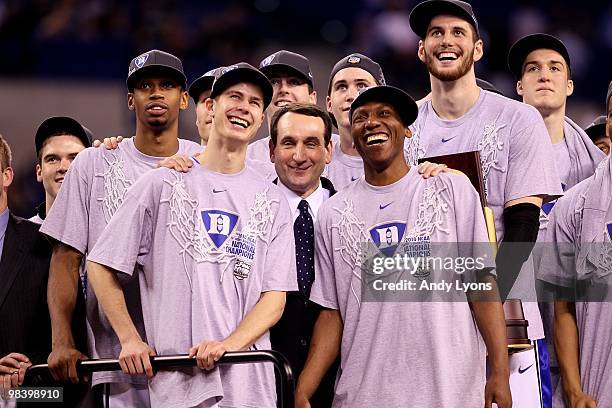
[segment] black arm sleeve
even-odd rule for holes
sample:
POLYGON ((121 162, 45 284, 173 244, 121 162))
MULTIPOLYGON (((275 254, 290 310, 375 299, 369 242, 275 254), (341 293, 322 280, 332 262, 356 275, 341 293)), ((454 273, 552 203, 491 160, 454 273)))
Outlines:
POLYGON ((504 238, 500 245, 496 259, 499 291, 502 301, 505 301, 517 278, 523 264, 528 258, 538 237, 540 208, 537 205, 529 203, 521 203, 519 204, 505 208, 503 213, 504 227, 504 238))

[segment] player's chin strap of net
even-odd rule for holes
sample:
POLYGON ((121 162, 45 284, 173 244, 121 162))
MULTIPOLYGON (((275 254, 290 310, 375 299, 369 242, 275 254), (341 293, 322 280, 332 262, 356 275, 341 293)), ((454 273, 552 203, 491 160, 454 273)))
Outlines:
MULTIPOLYGON (((278 396, 278 406, 286 408, 294 406, 294 396, 295 380, 289 363, 285 357, 280 353, 275 351, 264 351, 257 351, 226 352, 216 364, 218 365, 235 364, 263 363, 266 362, 273 363, 280 375, 281 383, 281 395, 278 396)), ((151 357, 151 363, 154 370, 167 369, 179 367, 192 367, 197 365, 197 360, 186 355, 171 355, 169 356, 157 356, 151 357)), ((77 370, 80 375, 101 371, 116 371, 121 370, 118 359, 94 359, 81 361, 77 365, 77 370)), ((48 364, 40 364, 29 367, 26 375, 29 380, 35 382, 36 376, 44 375, 48 373, 48 364)))

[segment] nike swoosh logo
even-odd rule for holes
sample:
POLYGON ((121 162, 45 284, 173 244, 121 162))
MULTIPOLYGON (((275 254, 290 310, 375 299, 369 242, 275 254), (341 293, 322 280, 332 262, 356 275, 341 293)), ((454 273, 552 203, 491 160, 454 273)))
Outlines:
POLYGON ((352 177, 351 175, 351 181, 354 181, 359 179, 359 177, 352 177))
POLYGON ((220 190, 216 190, 214 187, 212 191, 214 193, 221 193, 226 191, 226 189, 220 190))
POLYGON ((528 368, 522 369, 521 369, 520 365, 518 371, 520 375, 524 373, 531 368, 534 364, 533 362, 532 364, 527 367, 528 368))
POLYGON ((379 206, 380 210, 382 210, 386 208, 394 202, 391 202, 385 205, 380 204, 379 206))
POLYGON ((448 138, 444 138, 443 136, 442 140, 442 144, 443 143, 449 142, 448 141, 453 139, 454 137, 455 136, 448 138))

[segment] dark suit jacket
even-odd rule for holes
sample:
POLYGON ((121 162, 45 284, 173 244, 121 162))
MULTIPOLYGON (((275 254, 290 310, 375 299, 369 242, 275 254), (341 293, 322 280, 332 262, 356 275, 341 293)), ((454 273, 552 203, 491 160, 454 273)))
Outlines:
POLYGON ((49 265, 52 248, 48 241, 38 231, 39 225, 10 214, 5 236, 2 254, 0 261, 0 328, 0 357, 15 351, 27 355, 34 364, 45 363, 50 350, 51 342, 50 320, 47 304, 47 284, 49 265))
MULTIPOLYGON (((10 214, 5 236, 0 266, 0 356, 4 356, 12 352, 24 353, 34 364, 46 363, 51 349, 51 328, 47 302, 47 286, 52 245, 39 231, 39 225, 10 214)), ((64 386, 64 404, 49 404, 49 406, 75 406, 86 390, 86 386, 55 383, 49 375, 47 374, 31 380, 28 386, 64 386)), ((79 281, 79 292, 73 320, 73 336, 78 349, 86 352, 84 302, 79 281)), ((19 407, 40 406, 40 403, 19 403, 19 407)))
MULTIPOLYGON (((319 314, 321 307, 305 298, 300 291, 287 293, 285 309, 281 318, 277 324, 271 328, 270 332, 272 348, 284 354, 290 362, 296 382, 304 366, 308 353, 314 326, 319 314)), ((313 408, 322 407, 330 407, 333 397, 333 392, 338 364, 337 360, 323 379, 317 391, 310 402, 313 408)), ((331 196, 336 193, 332 183, 328 179, 321 177, 322 186, 328 190, 331 196)), ((315 269, 315 280, 317 271, 315 269)))

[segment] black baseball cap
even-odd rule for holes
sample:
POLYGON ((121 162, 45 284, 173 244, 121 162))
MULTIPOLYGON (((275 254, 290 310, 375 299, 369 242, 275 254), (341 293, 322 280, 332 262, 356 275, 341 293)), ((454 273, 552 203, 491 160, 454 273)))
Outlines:
POLYGON ((181 60, 177 57, 166 52, 155 49, 146 52, 134 58, 130 63, 126 82, 129 92, 133 92, 134 86, 136 79, 148 72, 152 71, 157 72, 162 72, 177 80, 185 90, 187 81, 183 68, 181 60))
POLYGON ((476 78, 476 84, 481 88, 488 91, 504 96, 502 92, 490 82, 480 78, 476 78))
POLYGON ((222 68, 220 74, 213 83, 212 87, 211 98, 215 98, 232 85, 243 82, 248 82, 257 85, 262 91, 264 98, 264 110, 267 108, 271 101, 273 93, 273 89, 267 77, 262 72, 246 62, 241 62, 236 64, 222 68))
POLYGON ((427 0, 416 5, 412 10, 409 17, 410 28, 421 38, 425 38, 427 33, 427 29, 431 21, 435 16, 447 14, 462 18, 468 22, 474 27, 476 34, 480 37, 477 21, 472 8, 470 4, 466 2, 458 0, 427 0))
POLYGON ((302 55, 285 50, 280 50, 270 55, 262 60, 259 65, 259 68, 269 79, 271 74, 275 72, 280 68, 287 70, 296 74, 308 82, 311 87, 313 86, 313 78, 308 59, 302 55))
POLYGON ((193 81, 189 87, 188 91, 189 95, 193 98, 194 102, 197 104, 200 96, 204 91, 211 90, 214 80, 220 75, 222 70, 225 67, 218 67, 207 72, 193 81))
POLYGON ((606 100, 606 110, 609 111, 610 104, 610 100, 612 96, 612 80, 609 84, 606 100))
POLYGON ((409 126, 416 120, 418 113, 418 107, 412 97, 402 90, 392 86, 382 85, 364 89, 360 93, 353 101, 350 108, 349 115, 350 122, 352 123, 352 117, 355 110, 359 107, 370 102, 383 102, 388 103, 393 106, 398 113, 405 127, 409 126))
POLYGON ((510 49, 508 55, 508 67, 518 80, 522 77, 523 65, 527 57, 532 51, 540 49, 549 49, 558 52, 565 60, 570 71, 571 71, 570 57, 566 47, 560 39, 548 34, 536 33, 525 36, 514 43, 510 49))
POLYGON ((597 117, 591 124, 587 126, 584 130, 587 134, 591 140, 595 141, 595 139, 606 136, 606 116, 602 115, 597 117))
POLYGON ((35 145, 37 157, 39 155, 44 143, 50 136, 59 132, 63 132, 68 135, 72 135, 78 138, 85 147, 90 147, 93 139, 93 135, 91 131, 74 119, 69 117, 58 117, 49 117, 41 123, 38 128, 35 137, 35 145))
POLYGON ((330 96, 333 79, 338 72, 346 68, 359 68, 365 70, 373 76, 378 86, 379 85, 385 85, 386 83, 382 69, 379 64, 363 54, 354 53, 340 59, 334 66, 330 74, 329 80, 328 91, 327 95, 330 96))

